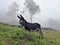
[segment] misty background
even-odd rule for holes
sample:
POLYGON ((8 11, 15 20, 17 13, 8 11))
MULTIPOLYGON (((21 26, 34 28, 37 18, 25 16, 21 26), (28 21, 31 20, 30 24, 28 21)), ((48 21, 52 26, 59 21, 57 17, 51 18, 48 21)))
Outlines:
MULTIPOLYGON (((37 23, 41 24, 42 25, 42 27, 49 27, 54 29, 60 30, 60 0, 34 0, 35 3, 36 3, 36 5, 39 5, 40 8, 40 12, 39 13, 34 14, 33 18, 32 18, 32 23, 38 22, 37 23)), ((22 14, 24 17, 28 22, 31 22, 30 20, 30 15, 28 14, 28 12, 24 13, 24 8, 25 7, 24 4, 26 0, 0 0, 0 22, 3 22, 3 23, 8 23, 8 24, 14 25, 15 24, 16 25, 20 24, 18 23, 18 18, 17 18, 17 15, 19 15, 22 14), (9 9, 10 5, 12 5, 13 2, 16 2, 18 4, 18 8, 19 8, 18 12, 15 14, 15 18, 14 18, 14 15, 10 15, 8 14, 8 11, 10 11, 10 9, 9 9), (22 11, 22 13, 21 12, 22 11), (23 10, 23 11, 22 11, 23 10)), ((14 7, 13 7, 14 8, 14 7)))

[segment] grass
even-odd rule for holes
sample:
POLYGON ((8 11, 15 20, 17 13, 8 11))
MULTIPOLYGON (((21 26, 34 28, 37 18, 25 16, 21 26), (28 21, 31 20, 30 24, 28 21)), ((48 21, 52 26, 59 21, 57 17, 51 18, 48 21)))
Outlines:
POLYGON ((16 27, 16 26, 13 27, 8 25, 0 24, 0 45, 60 45, 60 34, 59 36, 60 32, 60 31, 56 31, 48 30, 43 30, 43 34, 44 38, 43 39, 39 39, 38 37, 38 33, 37 32, 33 32, 30 38, 32 39, 30 39, 29 40, 28 35, 26 31, 24 30, 26 29, 16 27))

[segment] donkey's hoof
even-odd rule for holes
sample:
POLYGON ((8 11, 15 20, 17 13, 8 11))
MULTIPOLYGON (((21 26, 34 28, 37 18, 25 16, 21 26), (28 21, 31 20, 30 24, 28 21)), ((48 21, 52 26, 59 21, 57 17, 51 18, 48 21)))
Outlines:
POLYGON ((31 41, 33 39, 31 37, 27 37, 29 38, 27 39, 31 41))
POLYGON ((38 38, 41 39, 41 37, 38 38))
POLYGON ((39 39, 43 39, 43 37, 39 37, 39 39))

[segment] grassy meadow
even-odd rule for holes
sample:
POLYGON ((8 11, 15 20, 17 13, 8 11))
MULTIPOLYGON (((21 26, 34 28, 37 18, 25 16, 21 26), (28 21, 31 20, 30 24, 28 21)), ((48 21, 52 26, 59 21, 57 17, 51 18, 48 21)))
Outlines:
POLYGON ((60 45, 60 31, 47 30, 43 30, 42 29, 44 38, 43 39, 39 39, 38 37, 38 33, 36 32, 32 32, 31 37, 30 38, 32 39, 28 39, 28 35, 26 31, 24 30, 26 29, 21 28, 16 27, 18 26, 11 26, 3 24, 0 24, 0 45, 60 45))

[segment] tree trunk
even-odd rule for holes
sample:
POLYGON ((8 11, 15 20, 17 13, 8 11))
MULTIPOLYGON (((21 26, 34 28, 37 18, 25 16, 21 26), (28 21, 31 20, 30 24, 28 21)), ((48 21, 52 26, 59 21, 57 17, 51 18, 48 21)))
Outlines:
POLYGON ((32 24, 32 15, 30 15, 30 18, 32 24))
POLYGON ((14 16, 13 19, 14 17, 13 21, 13 25, 16 25, 16 14, 12 15, 14 16))

